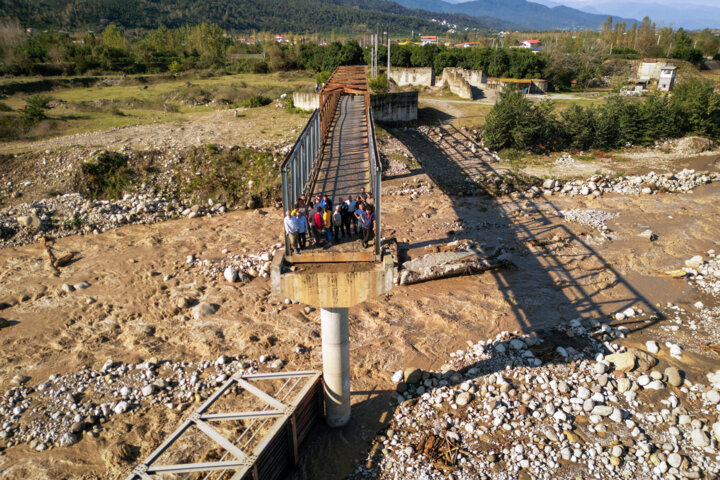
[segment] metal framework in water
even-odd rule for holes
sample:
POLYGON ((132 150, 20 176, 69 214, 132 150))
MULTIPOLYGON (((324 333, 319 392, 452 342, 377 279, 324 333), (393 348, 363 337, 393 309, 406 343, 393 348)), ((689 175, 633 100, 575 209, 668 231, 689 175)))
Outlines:
MULTIPOLYGON (((147 459, 134 468, 126 480, 153 480, 173 474, 206 474, 204 479, 259 480, 277 480, 299 461, 298 448, 308 435, 312 426, 323 414, 324 408, 320 373, 316 371, 301 371, 288 373, 236 374, 229 379, 178 427, 147 459), (160 464, 159 460, 171 447, 189 435, 191 427, 195 427, 211 441, 214 448, 220 447, 224 454, 217 461, 197 461, 168 464, 160 464), (251 396, 253 401, 259 401, 263 407, 258 410, 209 413, 209 409, 233 394, 251 396), (230 439, 219 432, 210 422, 249 421, 250 423, 235 440, 230 439), (268 381, 282 381, 282 385, 271 395, 256 385, 268 381)), ((197 455, 206 455, 206 451, 197 455)))

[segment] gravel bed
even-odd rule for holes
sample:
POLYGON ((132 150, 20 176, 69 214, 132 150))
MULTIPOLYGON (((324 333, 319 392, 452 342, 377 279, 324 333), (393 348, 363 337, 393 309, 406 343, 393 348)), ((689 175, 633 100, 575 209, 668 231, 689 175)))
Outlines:
MULTIPOLYGON (((711 374, 709 385, 691 383, 678 368, 654 369, 657 359, 650 354, 666 348, 681 359, 682 355, 670 346, 648 341, 647 351, 619 346, 613 340, 624 337, 627 331, 593 320, 576 319, 551 331, 522 336, 505 332, 490 340, 469 345, 468 349, 451 353, 452 360, 437 372, 425 372, 411 367, 394 373, 398 406, 387 430, 377 437, 371 454, 350 478, 414 479, 598 479, 621 478, 648 479, 717 478, 720 468, 717 446, 720 439, 718 416, 720 374, 711 374)), ((642 317, 643 313, 630 308, 616 315, 621 318, 642 317)))

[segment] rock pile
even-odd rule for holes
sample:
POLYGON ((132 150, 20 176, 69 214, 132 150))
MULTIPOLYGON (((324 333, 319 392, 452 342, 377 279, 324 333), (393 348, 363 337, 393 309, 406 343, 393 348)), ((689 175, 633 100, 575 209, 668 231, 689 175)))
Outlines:
POLYGON ((572 209, 570 210, 562 210, 560 213, 567 221, 592 227, 600 231, 604 231, 608 230, 606 222, 616 217, 618 215, 601 210, 593 209, 572 209))
MULTIPOLYGON (((594 175, 585 180, 575 180, 564 183, 560 180, 548 179, 543 182, 543 193, 548 194, 554 193, 572 196, 578 195, 585 196, 599 196, 605 193, 630 194, 679 193, 687 193, 701 185, 720 180, 720 173, 704 173, 689 169, 685 169, 677 173, 658 174, 652 171, 646 175, 634 176, 627 176, 615 178, 605 175, 594 175)), ((525 194, 535 194, 529 191, 525 194)))
POLYGON ((408 196, 413 200, 423 195, 431 193, 434 191, 434 185, 431 183, 423 181, 416 177, 414 182, 404 182, 400 188, 395 188, 387 190, 387 194, 399 196, 408 196))
POLYGON ((522 336, 505 332, 494 339, 474 344, 450 355, 454 358, 437 373, 410 369, 394 373, 399 405, 386 432, 375 439, 377 446, 364 465, 357 468, 351 478, 446 478, 449 471, 454 479, 500 479, 535 478, 539 479, 610 478, 656 479, 715 478, 720 472, 717 447, 720 440, 720 424, 717 417, 720 392, 713 380, 720 382, 720 373, 707 385, 690 383, 675 366, 657 371, 655 357, 646 351, 618 346, 613 340, 626 332, 596 321, 576 319, 543 334, 522 336))
POLYGON ((205 206, 197 205, 189 206, 179 202, 147 194, 126 194, 121 200, 115 201, 100 200, 95 202, 75 193, 6 208, 0 212, 0 247, 13 246, 37 242, 42 235, 61 237, 77 234, 99 233, 128 224, 149 224, 181 216, 191 217, 225 213, 226 207, 222 204, 216 203, 205 206))
POLYGON ((190 266, 199 268, 201 273, 211 278, 217 278, 222 275, 227 282, 245 282, 259 276, 265 278, 270 277, 270 268, 272 259, 275 251, 284 247, 282 243, 278 243, 256 253, 233 254, 228 250, 223 250, 224 257, 217 259, 207 259, 203 260, 192 255, 186 259, 186 263, 190 266))
POLYGON ((131 413, 143 412, 155 405, 162 405, 166 408, 181 411, 205 399, 232 375, 238 372, 255 373, 259 363, 244 359, 221 356, 216 361, 188 362, 155 361, 151 360, 136 364, 127 364, 109 360, 97 371, 88 367, 80 372, 66 375, 53 375, 35 387, 30 386, 28 377, 17 376, 12 383, 16 385, 9 389, 0 399, 0 417, 2 424, 0 431, 0 445, 6 447, 23 444, 40 451, 55 447, 67 447, 81 440, 84 434, 98 436, 105 422, 116 416, 131 413))

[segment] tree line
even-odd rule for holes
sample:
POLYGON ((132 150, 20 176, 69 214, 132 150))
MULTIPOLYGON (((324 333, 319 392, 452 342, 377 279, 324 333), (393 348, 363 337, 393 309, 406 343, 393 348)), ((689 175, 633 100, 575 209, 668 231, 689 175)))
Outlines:
MULTIPOLYGON (((302 69, 317 72, 331 71, 339 65, 370 63, 370 49, 353 40, 320 43, 306 40, 312 36, 289 36, 290 42, 279 44, 271 34, 259 34, 255 38, 259 41, 251 45, 213 24, 204 24, 174 28, 161 27, 150 31, 128 32, 114 25, 107 26, 102 32, 77 35, 50 30, 32 34, 26 33, 16 21, 0 22, 0 74, 19 75, 72 75, 115 72, 144 73, 180 72, 190 70, 216 69, 220 73, 258 73, 302 69)), ((443 45, 405 45, 393 44, 391 50, 392 64, 399 67, 430 67, 439 75, 446 66, 482 70, 492 77, 528 78, 545 78, 555 90, 568 89, 574 82, 583 87, 606 86, 613 75, 625 82, 631 73, 621 70, 627 66, 625 58, 637 58, 640 52, 663 53, 655 50, 661 48, 672 57, 699 64, 709 54, 719 49, 720 39, 703 31, 693 36, 682 30, 663 29, 658 32, 647 18, 640 27, 633 27, 630 41, 621 27, 607 28, 600 33, 548 34, 542 38, 547 48, 539 53, 520 48, 494 48, 490 47, 450 48, 443 45), (666 36, 671 43, 666 48, 663 42, 666 36), (618 38, 626 39, 616 44, 618 38)), ((387 61, 387 47, 380 46, 379 61, 384 65, 387 61)))
POLYGON ((475 18, 465 15, 435 13, 405 8, 394 2, 378 0, 201 0, 14 0, 2 3, 0 15, 20 19, 25 26, 41 29, 99 30, 111 22, 131 30, 139 29, 146 30, 154 29, 161 25, 171 28, 179 28, 188 24, 211 23, 230 31, 239 32, 268 30, 278 32, 329 32, 333 29, 349 33, 368 32, 379 24, 396 32, 409 33, 413 30, 432 34, 441 33, 447 29, 430 19, 442 19, 471 28, 499 27, 496 20, 475 18))
POLYGON ((643 100, 618 96, 609 97, 603 104, 586 106, 574 105, 562 112, 556 111, 554 103, 547 101, 533 103, 516 90, 506 89, 488 115, 484 132, 485 145, 493 150, 512 149, 539 152, 566 150, 608 150, 629 145, 649 145, 658 140, 677 138, 690 134, 720 139, 720 96, 713 83, 692 77, 675 86, 672 95, 658 93, 643 100))

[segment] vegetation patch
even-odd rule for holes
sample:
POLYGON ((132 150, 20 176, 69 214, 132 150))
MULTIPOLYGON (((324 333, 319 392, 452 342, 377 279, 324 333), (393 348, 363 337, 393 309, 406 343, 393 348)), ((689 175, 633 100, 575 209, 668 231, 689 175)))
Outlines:
POLYGON ((238 147, 224 148, 213 145, 207 145, 203 147, 197 147, 190 151, 187 157, 191 172, 180 171, 176 173, 177 183, 183 185, 181 192, 197 203, 203 203, 210 199, 216 202, 223 202, 230 206, 246 206, 251 201, 255 206, 270 205, 280 199, 280 185, 278 171, 278 160, 272 153, 238 147))
POLYGON ((245 108, 255 108, 265 106, 271 103, 272 99, 266 96, 260 95, 255 95, 242 102, 241 106, 245 108))
POLYGON ((93 162, 84 162, 80 169, 80 176, 76 182, 76 187, 81 194, 93 199, 116 199, 120 198, 136 177, 137 173, 128 166, 127 158, 119 153, 110 152, 99 154, 93 162))
POLYGON ((677 85, 671 96, 658 93, 643 100, 617 96, 609 97, 603 104, 582 106, 575 105, 557 114, 551 101, 532 103, 519 92, 514 90, 506 90, 491 110, 486 120, 484 135, 486 147, 497 150, 511 149, 541 152, 568 150, 607 150, 633 145, 649 145, 656 141, 690 135, 697 135, 715 139, 720 138, 720 96, 713 84, 693 77, 677 85))

